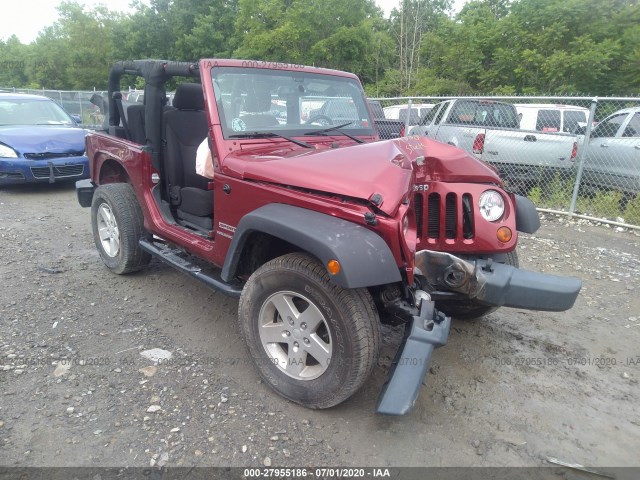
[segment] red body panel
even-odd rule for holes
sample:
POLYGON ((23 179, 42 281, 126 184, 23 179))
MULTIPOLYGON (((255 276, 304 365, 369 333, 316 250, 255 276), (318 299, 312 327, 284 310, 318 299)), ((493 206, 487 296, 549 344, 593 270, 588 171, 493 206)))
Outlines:
MULTIPOLYGON (((414 198, 414 190, 419 186, 423 192, 470 194, 476 206, 478 195, 490 186, 501 191, 501 181, 493 169, 460 149, 421 137, 411 137, 379 142, 373 137, 361 137, 368 143, 360 144, 338 133, 328 137, 303 137, 314 149, 303 148, 282 139, 224 139, 214 97, 210 70, 217 65, 246 67, 253 63, 258 69, 264 63, 235 60, 200 60, 200 69, 210 134, 214 148, 214 239, 203 238, 163 218, 152 192, 155 185, 152 180, 153 168, 150 155, 142 150, 140 145, 98 132, 90 133, 87 138, 87 149, 90 160, 92 179, 97 185, 108 180, 101 180, 101 171, 106 161, 116 161, 124 168, 141 204, 147 230, 218 266, 223 265, 232 237, 232 230, 218 226, 236 227, 244 215, 268 203, 284 203, 342 218, 364 226, 378 233, 388 244, 399 267, 404 268, 412 281, 412 254, 417 248, 464 253, 508 252, 514 249, 517 240, 513 199, 503 192, 507 206, 503 219, 498 222, 485 222, 476 211, 473 238, 431 239, 424 237, 416 238, 415 206, 406 204, 414 198), (512 228, 514 238, 507 244, 497 241, 496 230, 503 225, 512 228), (369 226, 364 220, 364 213, 377 211, 377 226, 369 226), (412 215, 408 235, 403 235, 403 219, 407 211, 412 215), (375 205, 375 194, 381 195, 382 201, 375 205)), ((353 74, 330 70, 285 65, 281 68, 356 78, 353 74)), ((462 232, 462 219, 458 218, 458 232, 462 232)))

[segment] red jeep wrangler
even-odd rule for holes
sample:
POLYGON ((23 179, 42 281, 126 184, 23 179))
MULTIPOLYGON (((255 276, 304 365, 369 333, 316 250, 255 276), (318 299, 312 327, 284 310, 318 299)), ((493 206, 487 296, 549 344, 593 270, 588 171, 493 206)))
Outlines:
POLYGON ((402 415, 413 407, 433 349, 446 343, 451 316, 474 318, 501 306, 561 312, 572 307, 581 287, 581 281, 517 269, 517 230, 532 233, 540 226, 536 210, 530 201, 506 191, 494 170, 458 148, 417 137, 380 141, 358 77, 350 73, 281 63, 205 59, 196 64, 146 60, 115 63, 110 72, 108 127, 86 137, 92 179, 76 184, 80 205, 90 207, 95 244, 106 266, 118 275, 141 269, 154 257, 223 293, 239 298, 239 328, 260 376, 282 396, 310 408, 329 408, 349 398, 366 380, 377 360, 381 340, 380 323, 404 324, 407 331, 378 403, 378 413, 402 415), (138 75, 145 79, 145 104, 126 106, 119 91, 122 75, 138 75), (195 173, 196 148, 207 138, 216 172, 212 181, 195 173), (172 106, 167 106, 167 87, 179 80, 172 106), (344 105, 344 109, 321 109, 327 102, 344 105))

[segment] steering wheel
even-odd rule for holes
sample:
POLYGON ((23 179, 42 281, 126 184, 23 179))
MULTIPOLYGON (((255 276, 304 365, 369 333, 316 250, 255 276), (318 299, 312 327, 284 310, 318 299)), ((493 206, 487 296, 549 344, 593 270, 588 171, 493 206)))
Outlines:
POLYGON ((329 126, 333 125, 333 123, 332 119, 325 115, 317 115, 313 117, 304 122, 306 124, 314 124, 322 126, 329 126))

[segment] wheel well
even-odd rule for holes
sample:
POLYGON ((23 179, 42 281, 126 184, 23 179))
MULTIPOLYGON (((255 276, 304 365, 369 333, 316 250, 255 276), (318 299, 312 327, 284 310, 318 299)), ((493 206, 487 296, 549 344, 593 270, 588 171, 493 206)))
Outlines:
POLYGON ((247 240, 241 258, 236 275, 241 278, 247 278, 256 270, 265 263, 273 259, 289 253, 302 251, 299 247, 279 238, 263 232, 253 232, 247 240))
POLYGON ((99 184, 118 183, 129 183, 129 177, 126 171, 122 165, 113 159, 109 159, 104 161, 100 169, 99 180, 99 184))

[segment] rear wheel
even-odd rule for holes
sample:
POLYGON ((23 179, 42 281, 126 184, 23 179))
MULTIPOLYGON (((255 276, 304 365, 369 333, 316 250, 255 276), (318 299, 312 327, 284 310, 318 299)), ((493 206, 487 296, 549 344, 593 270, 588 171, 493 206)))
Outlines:
POLYGON ((94 241, 101 257, 106 266, 115 273, 122 274, 139 270, 148 264, 151 258, 149 254, 141 249, 138 243, 140 239, 147 235, 144 229, 143 215, 131 185, 124 183, 114 183, 100 186, 96 190, 93 197, 91 211, 91 217, 94 241))
POLYGON ((309 408, 328 408, 344 401, 360 388, 369 375, 377 360, 380 342, 379 319, 372 298, 366 289, 344 289, 332 283, 325 269, 314 257, 300 253, 291 253, 268 262, 251 275, 243 290, 239 306, 240 330, 259 374, 266 383, 284 397, 309 408))
MULTIPOLYGON (((442 301, 436 303, 436 308, 442 311, 447 315, 457 319, 466 320, 470 320, 482 317, 497 310, 500 307, 488 306, 472 300, 466 300, 462 301, 442 301)), ((514 250, 506 255, 506 260, 502 263, 519 268, 519 260, 516 250, 514 250)))

